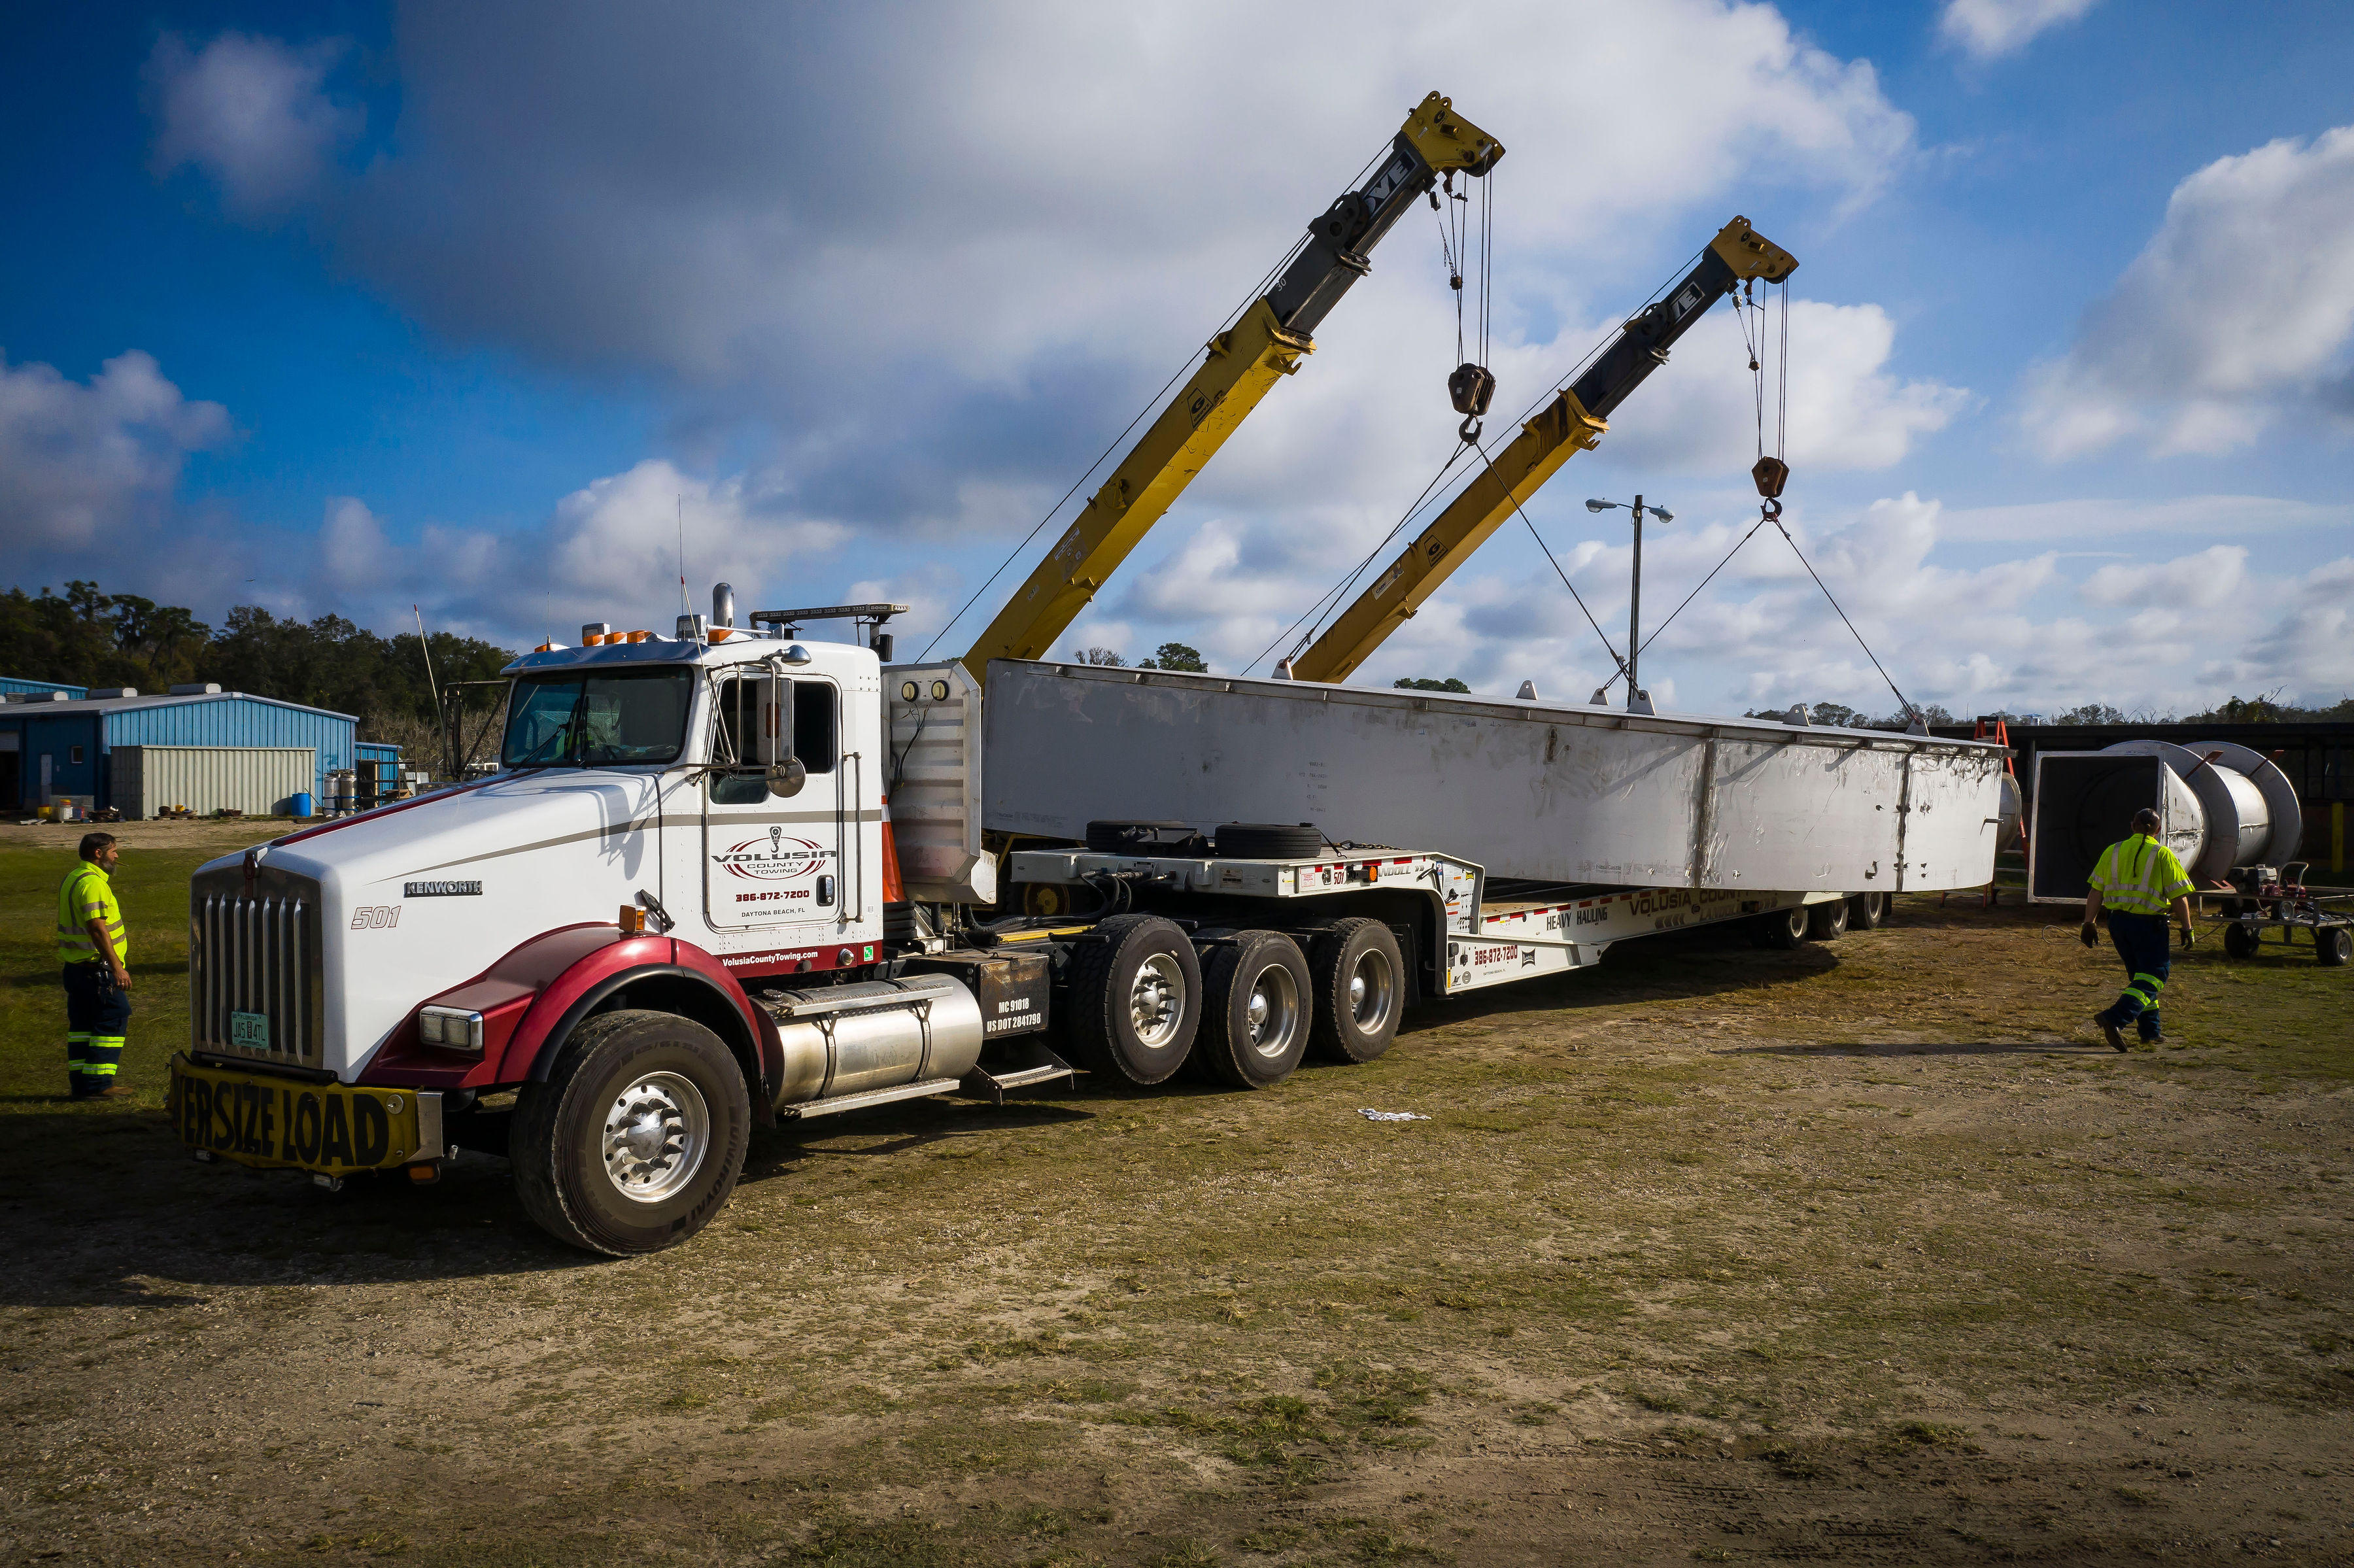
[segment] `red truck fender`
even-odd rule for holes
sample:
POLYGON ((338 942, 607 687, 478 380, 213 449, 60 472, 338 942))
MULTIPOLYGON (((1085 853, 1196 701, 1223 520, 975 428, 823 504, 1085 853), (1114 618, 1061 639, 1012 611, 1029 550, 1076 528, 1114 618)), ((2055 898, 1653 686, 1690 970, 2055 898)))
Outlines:
POLYGON ((657 936, 624 936, 612 925, 588 924, 541 934, 514 948, 478 976, 419 1003, 482 1012, 484 1018, 484 1049, 480 1059, 466 1060, 419 1041, 413 1012, 373 1058, 360 1082, 397 1082, 412 1087, 493 1089, 546 1081, 564 1042, 579 1022, 617 991, 628 987, 632 1003, 688 1016, 712 1029, 735 1053, 747 1072, 756 1119, 768 1124, 782 1073, 782 1049, 772 1021, 751 1002, 719 959, 692 942, 657 936))

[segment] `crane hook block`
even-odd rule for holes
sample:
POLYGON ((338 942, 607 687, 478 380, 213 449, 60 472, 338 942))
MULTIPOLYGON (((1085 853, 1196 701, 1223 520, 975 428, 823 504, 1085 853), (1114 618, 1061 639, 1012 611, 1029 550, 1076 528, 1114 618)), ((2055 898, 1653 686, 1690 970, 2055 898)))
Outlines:
POLYGON ((1761 457, 1753 468, 1752 473, 1760 496, 1768 500, 1777 500, 1782 494, 1790 472, 1787 463, 1775 457, 1761 457))
POLYGON ((1484 415, 1489 409, 1496 386, 1494 375, 1484 366, 1468 362, 1459 366, 1448 377, 1447 386, 1453 407, 1459 414, 1474 418, 1484 415))

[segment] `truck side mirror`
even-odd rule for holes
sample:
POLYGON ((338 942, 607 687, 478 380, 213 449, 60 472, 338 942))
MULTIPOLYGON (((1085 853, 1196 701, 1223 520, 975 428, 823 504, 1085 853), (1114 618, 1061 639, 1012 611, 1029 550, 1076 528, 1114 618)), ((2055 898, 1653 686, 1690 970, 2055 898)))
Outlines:
POLYGON ((790 798, 800 793, 806 782, 807 769, 798 758, 788 757, 768 766, 766 776, 769 792, 774 797, 790 798))

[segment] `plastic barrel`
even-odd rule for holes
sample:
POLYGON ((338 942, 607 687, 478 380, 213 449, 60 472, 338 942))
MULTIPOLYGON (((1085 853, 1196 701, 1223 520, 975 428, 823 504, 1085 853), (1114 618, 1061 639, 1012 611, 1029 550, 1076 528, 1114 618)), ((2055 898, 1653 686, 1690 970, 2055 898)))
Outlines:
POLYGON ((293 794, 292 816, 300 819, 308 819, 313 815, 313 798, 312 793, 306 791, 293 794))

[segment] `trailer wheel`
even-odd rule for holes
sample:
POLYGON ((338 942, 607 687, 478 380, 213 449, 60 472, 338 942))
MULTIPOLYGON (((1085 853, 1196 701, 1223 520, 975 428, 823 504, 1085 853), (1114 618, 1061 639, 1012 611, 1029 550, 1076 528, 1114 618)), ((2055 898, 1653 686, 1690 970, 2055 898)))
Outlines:
POLYGON ((558 1239, 586 1250, 620 1256, 659 1251, 684 1241, 704 1227, 726 1203, 743 1167, 751 1118, 745 1075, 726 1045, 712 1031, 691 1020, 662 1012, 626 1010, 593 1016, 574 1032, 546 1082, 525 1086, 515 1111, 509 1150, 518 1195, 533 1220, 558 1239))
POLYGON ((1315 939, 1310 951, 1311 1001, 1310 1049, 1322 1059, 1360 1064, 1376 1059, 1389 1048, 1402 1020, 1405 972, 1396 936, 1386 924, 1372 918, 1353 917, 1336 921, 1315 939))
POLYGON ((1787 950, 1796 949, 1807 940, 1810 924, 1808 906, 1802 905, 1768 912, 1756 916, 1751 929, 1752 943, 1761 948, 1787 950))
POLYGON ((1824 941, 1836 939, 1845 934, 1850 926, 1850 906, 1846 899, 1804 906, 1808 915, 1808 940, 1824 941))
POLYGON ((1201 1014, 1202 976, 1198 958, 1184 931, 1172 921, 1150 915, 1125 915, 1104 920, 1074 947, 1068 971, 1071 1043, 1091 1070, 1114 1073, 1134 1085, 1148 1086, 1162 1083, 1186 1063, 1201 1014))
POLYGON ((2248 927, 2235 921, 2224 927, 2223 944, 2228 956, 2236 959, 2254 959, 2258 950, 2258 938, 2248 927))
POLYGON ((1850 929, 1872 930, 1882 928, 1889 923, 1891 911, 1889 895, 1885 892, 1869 893, 1853 895, 1848 901, 1850 911, 1850 929))
POLYGON ((1290 937, 1270 931, 1246 931, 1214 948, 1204 969, 1205 1002, 1192 1057, 1213 1081, 1246 1090, 1274 1086, 1288 1077, 1299 1065, 1307 1048, 1310 1026, 1312 983, 1307 960, 1290 937))
POLYGON ((2315 930, 2317 959, 2322 966, 2336 967, 2346 965, 2354 956, 2354 932, 2344 927, 2321 927, 2315 930))

